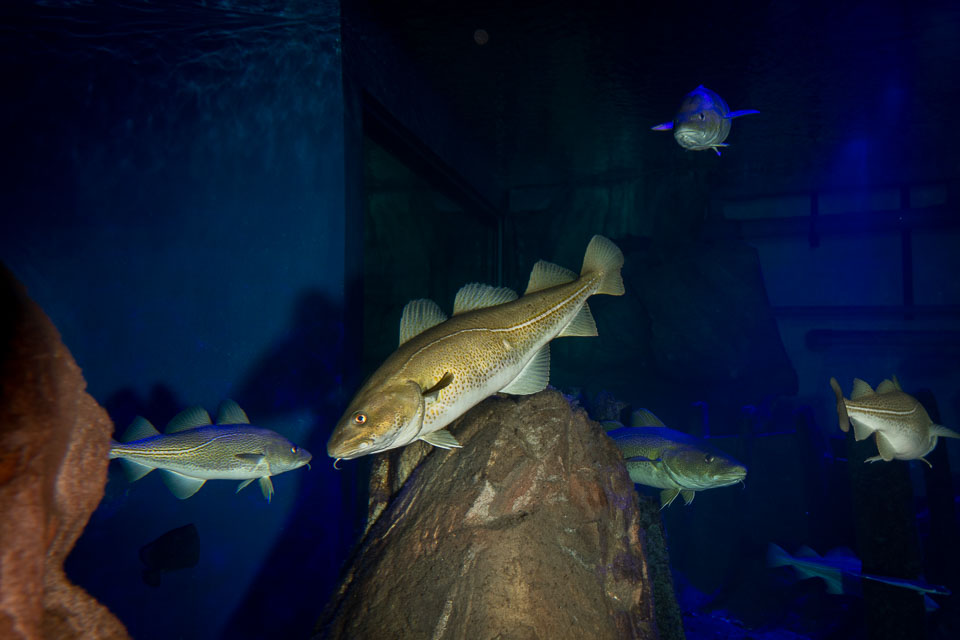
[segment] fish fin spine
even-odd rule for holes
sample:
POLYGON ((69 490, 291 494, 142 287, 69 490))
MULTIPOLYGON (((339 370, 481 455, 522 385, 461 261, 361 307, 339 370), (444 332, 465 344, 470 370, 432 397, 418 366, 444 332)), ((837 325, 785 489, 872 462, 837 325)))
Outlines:
POLYGON ((420 299, 409 301, 402 311, 399 333, 399 345, 403 345, 412 338, 447 320, 447 316, 434 301, 427 299, 420 299))
POLYGON ((242 408, 234 401, 230 399, 225 399, 219 406, 217 417, 216 424, 250 424, 249 418, 242 408))
POLYGON ((454 304, 453 312, 454 316, 470 311, 495 306, 513 301, 518 298, 518 294, 511 289, 504 287, 494 287, 490 285, 475 283, 464 285, 457 293, 454 304))
POLYGON ((598 335, 597 326, 588 305, 584 303, 581 309, 577 314, 563 330, 559 333, 557 337, 592 337, 598 335))
POLYGON ((643 408, 634 411, 631 416, 631 426, 636 427, 665 427, 666 425, 655 415, 647 409, 643 408))
POLYGON ((421 436, 420 439, 436 447, 445 449, 462 448, 462 446, 456 438, 446 429, 440 429, 421 436))
POLYGON ((532 269, 524 295, 526 295, 557 286, 575 281, 577 278, 577 274, 570 270, 550 262, 541 260, 536 263, 532 269))
POLYGON ((514 395, 528 395, 536 393, 546 388, 549 382, 550 364, 550 348, 548 342, 538 351, 511 382, 500 390, 501 392, 514 395))
POLYGON ((586 250, 581 270, 581 276, 597 273, 602 275, 596 294, 623 295, 625 291, 620 270, 624 263, 623 254, 615 244, 604 236, 594 235, 586 250))
POLYGON ((166 426, 165 433, 169 434, 181 432, 205 426, 213 425, 208 413, 202 406, 192 406, 178 413, 166 426))
POLYGON ((140 416, 136 416, 121 437, 119 442, 126 443, 159 435, 161 434, 148 420, 140 416))

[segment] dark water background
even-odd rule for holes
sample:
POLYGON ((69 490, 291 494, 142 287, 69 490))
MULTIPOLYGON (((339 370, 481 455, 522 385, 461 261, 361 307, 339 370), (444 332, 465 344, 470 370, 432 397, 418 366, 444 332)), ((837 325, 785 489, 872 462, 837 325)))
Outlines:
MULTIPOLYGON (((132 485, 112 466, 104 500, 68 561, 67 573, 117 614, 137 639, 302 637, 309 633, 363 524, 367 460, 333 471, 324 452, 329 431, 360 381, 395 348, 398 318, 406 300, 430 296, 448 310, 460 285, 479 280, 523 290, 531 265, 541 257, 576 270, 591 234, 604 233, 624 249, 627 296, 590 301, 601 336, 554 343, 551 382, 599 411, 603 391, 632 408, 647 406, 673 428, 708 436, 751 468, 746 487, 702 492, 689 508, 676 504, 662 513, 689 637, 879 637, 864 599, 825 595, 819 582, 795 583, 762 565, 767 543, 872 553, 878 537, 902 540, 928 579, 960 590, 955 535, 958 442, 940 443, 933 476, 917 463, 897 463, 900 479, 861 478, 837 424, 828 378, 836 375, 848 392, 855 375, 875 384, 894 373, 947 427, 960 428, 960 135, 955 111, 960 93, 960 8, 952 2, 758 2, 715 4, 436 2, 128 2, 6 2, 0 10, 0 66, 3 70, 0 255, 51 317, 82 368, 92 394, 122 429, 138 414, 160 426, 185 406, 236 399, 256 424, 279 431, 315 454, 313 466, 274 478, 277 494, 268 506, 254 487, 235 495, 233 482, 209 482, 193 499, 177 501, 154 475, 132 485), (734 122, 724 155, 680 150, 670 135, 648 129, 671 118, 683 95, 701 83, 720 93, 733 108, 762 111, 734 122), (164 573, 158 587, 143 581, 139 550, 165 532, 192 522, 199 533, 197 566, 164 573), (867 496, 897 491, 911 516, 865 528, 867 496)), ((912 637, 954 637, 958 631, 956 595, 911 628, 912 637)))

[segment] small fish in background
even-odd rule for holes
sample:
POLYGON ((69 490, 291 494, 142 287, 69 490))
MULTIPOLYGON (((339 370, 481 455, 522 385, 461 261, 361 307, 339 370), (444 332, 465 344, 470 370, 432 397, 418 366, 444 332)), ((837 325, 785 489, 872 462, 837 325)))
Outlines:
POLYGON ((875 434, 879 455, 867 459, 866 462, 918 459, 933 467, 924 457, 935 448, 939 437, 960 438, 959 434, 945 427, 933 423, 923 406, 912 396, 903 392, 897 379, 894 375, 891 380, 884 380, 874 391, 867 382, 855 378, 850 399, 846 399, 836 378, 830 378, 830 384, 836 395, 839 424, 842 431, 848 432, 852 422, 856 441, 864 440, 875 434))
POLYGON ((645 408, 633 412, 631 428, 609 422, 603 424, 608 436, 612 438, 623 454, 629 474, 634 483, 662 489, 660 495, 661 509, 671 504, 681 494, 687 506, 692 502, 697 491, 729 486, 743 481, 748 473, 746 467, 730 457, 714 449, 702 440, 666 427, 656 416, 645 408))
POLYGON ((684 98, 673 121, 654 126, 652 130, 662 131, 673 130, 675 138, 680 146, 688 150, 703 150, 712 149, 720 156, 719 147, 730 146, 724 143, 730 131, 732 118, 759 113, 755 110, 740 110, 731 112, 723 99, 716 93, 700 85, 684 98))
POLYGON ((914 580, 863 573, 861 560, 851 551, 845 548, 834 549, 822 557, 809 547, 803 545, 795 555, 791 555, 778 545, 772 543, 768 545, 767 566, 771 568, 789 566, 794 569, 799 579, 820 578, 824 580, 827 592, 833 594, 848 594, 859 595, 859 580, 865 579, 911 590, 923 595, 928 611, 938 607, 926 594, 951 595, 950 590, 945 587, 926 583, 921 580, 914 580))
POLYGON ((456 295, 452 316, 449 320, 437 304, 429 300, 416 300, 407 304, 401 317, 399 348, 380 366, 357 393, 336 426, 327 444, 328 455, 338 461, 390 450, 420 440, 445 450, 462 446, 445 427, 486 398, 498 392, 524 396, 542 391, 548 385, 550 360, 549 342, 560 336, 597 336, 597 328, 586 300, 594 294, 623 295, 624 287, 620 272, 624 256, 612 241, 596 234, 586 249, 580 274, 542 260, 534 264, 524 296, 519 298, 511 289, 480 284, 466 284, 456 295))
POLYGON ((200 406, 186 409, 171 420, 164 434, 160 434, 150 422, 139 416, 132 422, 120 442, 112 441, 109 458, 119 458, 131 482, 138 480, 155 469, 161 469, 166 484, 177 498, 186 499, 198 491, 208 479, 242 480, 238 492, 257 478, 264 496, 270 502, 274 491, 270 477, 307 465, 312 455, 275 432, 250 425, 245 413, 233 400, 226 400, 220 405, 216 424, 212 424, 209 414, 200 406))
POLYGON ((200 552, 200 542, 197 527, 191 523, 164 533, 156 539, 140 548, 139 556, 144 568, 142 572, 142 580, 148 585, 154 587, 160 586, 163 573, 192 568, 198 564, 200 552))

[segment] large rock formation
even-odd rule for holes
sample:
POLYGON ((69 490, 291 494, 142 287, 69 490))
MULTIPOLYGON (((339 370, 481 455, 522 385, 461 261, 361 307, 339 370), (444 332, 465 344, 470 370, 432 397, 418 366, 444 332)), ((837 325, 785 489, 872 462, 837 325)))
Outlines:
MULTIPOLYGON (((417 466, 426 449, 417 444, 393 454, 397 462, 390 471, 389 456, 382 456, 375 467, 371 496, 371 523, 342 583, 317 626, 316 637, 323 638, 659 638, 654 614, 653 571, 646 560, 647 527, 660 525, 643 514, 618 450, 582 410, 576 410, 555 390, 518 398, 492 397, 470 412, 450 429, 465 446, 455 451, 434 450, 417 466)), ((665 565, 659 573, 670 584, 665 565)), ((683 637, 678 627, 668 637, 683 637)), ((673 599, 668 586, 664 598, 673 599)))
POLYGON ((74 638, 128 638, 123 625, 103 606, 65 577, 62 564, 104 493, 112 424, 107 414, 85 391, 86 384, 79 369, 51 322, 4 266, 0 265, 0 637, 7 639, 74 638))

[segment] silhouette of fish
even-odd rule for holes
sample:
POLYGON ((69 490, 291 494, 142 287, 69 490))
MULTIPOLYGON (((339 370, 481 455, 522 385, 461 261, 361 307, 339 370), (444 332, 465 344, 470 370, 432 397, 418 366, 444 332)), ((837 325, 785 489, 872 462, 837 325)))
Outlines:
POLYGON ((191 523, 166 532, 153 541, 143 546, 139 551, 139 557, 144 566, 142 573, 142 579, 147 585, 155 587, 160 586, 163 573, 191 568, 197 565, 200 551, 198 529, 191 523))

